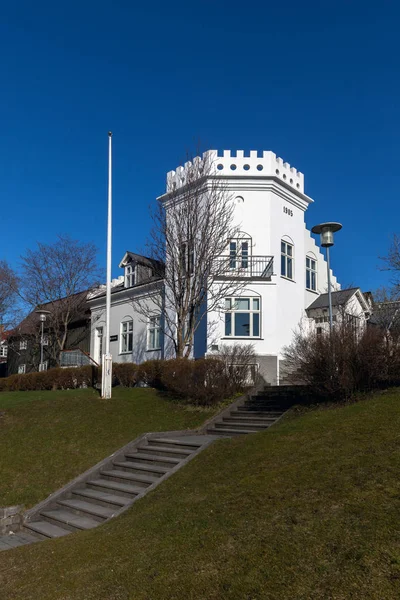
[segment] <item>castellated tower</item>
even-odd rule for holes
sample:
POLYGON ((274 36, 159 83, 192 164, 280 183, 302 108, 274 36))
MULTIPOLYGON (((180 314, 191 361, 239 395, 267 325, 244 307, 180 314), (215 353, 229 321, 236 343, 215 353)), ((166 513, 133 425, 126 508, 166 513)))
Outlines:
MULTIPOLYGON (((210 150, 202 156, 213 164, 208 177, 221 179, 235 203, 234 219, 242 232, 237 240, 229 240, 225 259, 230 262, 232 277, 241 277, 244 285, 237 297, 227 298, 223 307, 207 314, 207 321, 217 323, 210 334, 206 327, 200 328, 196 345, 198 355, 208 352, 217 352, 221 344, 251 343, 255 349, 259 371, 268 383, 275 384, 283 379, 284 365, 282 358, 283 347, 291 342, 294 331, 305 317, 305 310, 318 295, 327 291, 327 276, 325 259, 305 226, 305 212, 313 201, 304 191, 304 175, 270 151, 251 151, 246 155, 244 151, 218 151, 210 150)), ((166 199, 173 190, 176 195, 185 185, 185 165, 168 173, 166 194, 160 200, 166 199)), ((338 289, 336 278, 332 276, 333 287, 338 289)))

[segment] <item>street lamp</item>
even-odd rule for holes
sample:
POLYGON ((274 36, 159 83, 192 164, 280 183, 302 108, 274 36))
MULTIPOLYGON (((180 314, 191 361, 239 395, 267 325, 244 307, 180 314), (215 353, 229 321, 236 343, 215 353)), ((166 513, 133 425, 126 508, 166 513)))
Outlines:
MULTIPOLYGON (((41 328, 40 349, 40 365, 43 365, 44 343, 44 324, 48 315, 51 314, 50 311, 46 310, 39 310, 41 309, 34 311, 39 315, 39 319, 41 323, 41 328)), ((40 366, 39 369, 40 371, 40 366)))
POLYGON ((328 292, 329 314, 329 325, 330 333, 332 333, 333 318, 332 315, 332 300, 331 289, 330 266, 330 247, 334 245, 334 233, 342 229, 342 224, 335 222, 328 222, 317 225, 312 228, 312 233, 320 234, 320 238, 321 246, 326 248, 327 267, 328 283, 328 292))

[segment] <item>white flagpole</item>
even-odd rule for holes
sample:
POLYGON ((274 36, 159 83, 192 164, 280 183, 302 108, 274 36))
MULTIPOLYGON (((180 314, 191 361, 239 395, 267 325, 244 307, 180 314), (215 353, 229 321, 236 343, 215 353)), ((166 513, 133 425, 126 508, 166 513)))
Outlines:
POLYGON ((102 397, 106 399, 111 398, 112 382, 112 356, 110 353, 110 324, 111 302, 111 260, 112 254, 111 250, 112 246, 112 132, 108 132, 109 145, 108 149, 109 153, 108 158, 108 212, 107 235, 107 266, 106 289, 106 337, 105 354, 103 355, 102 370, 102 397))

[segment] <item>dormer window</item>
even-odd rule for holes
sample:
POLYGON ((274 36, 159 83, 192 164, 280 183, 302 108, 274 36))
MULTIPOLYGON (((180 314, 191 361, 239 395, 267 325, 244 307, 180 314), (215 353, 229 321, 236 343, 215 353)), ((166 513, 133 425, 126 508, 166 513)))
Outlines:
POLYGON ((131 287, 135 285, 135 267, 133 263, 129 263, 125 268, 125 287, 127 288, 131 287))

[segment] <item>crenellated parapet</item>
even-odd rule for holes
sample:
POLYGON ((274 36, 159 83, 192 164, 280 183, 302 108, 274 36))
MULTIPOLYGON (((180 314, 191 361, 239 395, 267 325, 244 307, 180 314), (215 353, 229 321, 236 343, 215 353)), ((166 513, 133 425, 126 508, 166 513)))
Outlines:
MULTIPOLYGON (((209 150, 200 157, 196 157, 193 161, 207 161, 207 167, 206 171, 208 175, 221 175, 222 177, 249 178, 258 178, 272 177, 277 179, 300 193, 304 193, 304 175, 281 158, 276 156, 272 151, 251 151, 247 153, 242 150, 233 151, 229 150, 225 150, 221 152, 214 150, 209 150)), ((192 169, 192 163, 188 162, 167 174, 167 192, 177 189, 185 185, 186 179, 185 175, 188 169, 192 169)))

